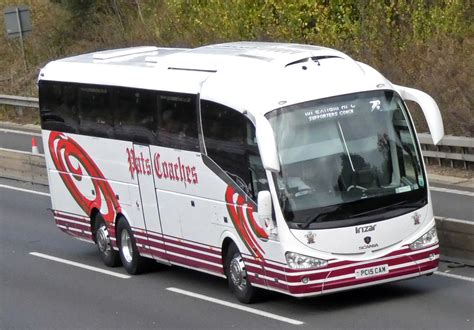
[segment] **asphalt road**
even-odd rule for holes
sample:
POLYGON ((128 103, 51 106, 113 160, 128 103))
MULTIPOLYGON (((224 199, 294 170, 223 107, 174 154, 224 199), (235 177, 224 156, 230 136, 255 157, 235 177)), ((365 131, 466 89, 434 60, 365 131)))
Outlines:
MULTIPOLYGON (((432 190, 431 193, 433 204, 433 209, 436 216, 452 218, 471 221, 474 221, 474 196, 470 191, 465 191, 466 194, 455 193, 455 194, 447 192, 437 191, 432 190), (471 193, 469 196, 467 193, 471 193)), ((459 188, 454 188, 460 192, 459 188)))
POLYGON ((0 127, 0 148, 12 149, 15 150, 32 152, 32 137, 35 138, 38 145, 39 152, 44 153, 43 145, 42 143, 41 134, 37 133, 22 131, 13 130, 0 127))
MULTIPOLYGON (((218 329, 235 328, 249 329, 254 328, 301 328, 316 329, 339 328, 372 329, 400 328, 407 329, 472 329, 474 322, 474 281, 474 269, 464 269, 463 279, 436 275, 309 299, 297 299, 274 293, 264 293, 260 302, 249 306, 252 312, 243 311, 227 305, 233 303, 241 306, 227 289, 225 280, 177 267, 157 266, 148 274, 126 278, 117 278, 126 274, 122 268, 111 269, 102 265, 94 245, 76 240, 62 233, 56 228, 51 214, 47 209, 50 205, 50 197, 0 188, 0 329, 53 328, 189 328, 214 328, 218 329), (114 272, 107 274, 33 256, 31 251, 114 272), (168 288, 174 288, 220 300, 223 305, 174 292, 168 288), (269 313, 303 323, 299 325, 258 314, 254 311, 269 313)), ((453 268, 450 273, 461 271, 453 268)))

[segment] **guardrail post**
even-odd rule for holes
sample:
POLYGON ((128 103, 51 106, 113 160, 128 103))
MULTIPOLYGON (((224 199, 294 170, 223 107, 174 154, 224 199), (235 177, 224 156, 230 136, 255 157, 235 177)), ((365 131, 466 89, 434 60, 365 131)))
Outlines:
MULTIPOLYGON (((455 153, 455 148, 454 148, 450 146, 448 146, 448 149, 451 154, 453 152, 453 148, 455 153)), ((451 158, 450 160, 450 167, 453 168, 454 168, 454 162, 451 158)))
POLYGON ((17 116, 23 116, 24 112, 23 113, 23 108, 18 106, 16 107, 15 108, 15 109, 17 116))
MULTIPOLYGON (((437 161, 438 159, 438 164, 441 168, 442 164, 441 158, 439 158, 438 156, 437 161)), ((440 148, 437 144, 435 147, 436 151, 438 151, 439 153, 440 149, 440 148)))
MULTIPOLYGON (((468 148, 464 147, 462 147, 461 150, 462 150, 462 154, 464 154, 464 155, 468 154, 468 148)), ((464 170, 468 170, 469 168, 468 169, 468 164, 466 160, 463 161, 463 166, 464 170)))

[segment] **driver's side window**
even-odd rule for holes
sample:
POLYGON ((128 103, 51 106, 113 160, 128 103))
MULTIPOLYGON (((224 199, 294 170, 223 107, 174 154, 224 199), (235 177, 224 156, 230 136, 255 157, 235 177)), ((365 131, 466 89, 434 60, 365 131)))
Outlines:
POLYGON ((258 191, 268 189, 268 185, 256 142, 254 126, 247 117, 235 110, 217 103, 203 100, 201 106, 202 126, 207 155, 243 190, 256 202, 258 191))

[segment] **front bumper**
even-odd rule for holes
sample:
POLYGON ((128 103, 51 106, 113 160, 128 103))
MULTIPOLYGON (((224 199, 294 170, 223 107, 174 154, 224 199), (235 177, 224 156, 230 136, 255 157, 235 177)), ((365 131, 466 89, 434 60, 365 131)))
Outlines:
POLYGON ((439 261, 439 243, 413 252, 407 245, 381 258, 364 261, 356 261, 330 260, 327 267, 313 270, 297 270, 291 269, 285 264, 267 260, 259 261, 249 256, 244 256, 249 280, 253 285, 299 297, 304 297, 330 293, 406 279, 432 273, 437 269, 439 261), (388 273, 359 278, 356 277, 356 271, 360 269, 388 265, 388 273))

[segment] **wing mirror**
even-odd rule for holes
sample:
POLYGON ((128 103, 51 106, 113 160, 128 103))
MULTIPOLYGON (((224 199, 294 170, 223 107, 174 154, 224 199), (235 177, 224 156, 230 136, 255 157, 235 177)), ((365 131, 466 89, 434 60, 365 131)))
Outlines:
POLYGON ((395 87, 403 99, 413 101, 419 104, 427 121, 428 125, 432 138, 434 145, 438 144, 444 136, 444 130, 443 123, 439 108, 434 100, 431 96, 424 92, 415 89, 402 86, 395 85, 395 87))
POLYGON ((265 169, 274 172, 280 172, 280 167, 275 139, 272 127, 268 120, 263 116, 258 116, 256 119, 256 135, 262 163, 265 169))
POLYGON ((269 191, 268 190, 264 190, 259 192, 257 197, 258 199, 258 214, 259 218, 265 219, 273 217, 272 216, 272 204, 271 195, 269 191))

